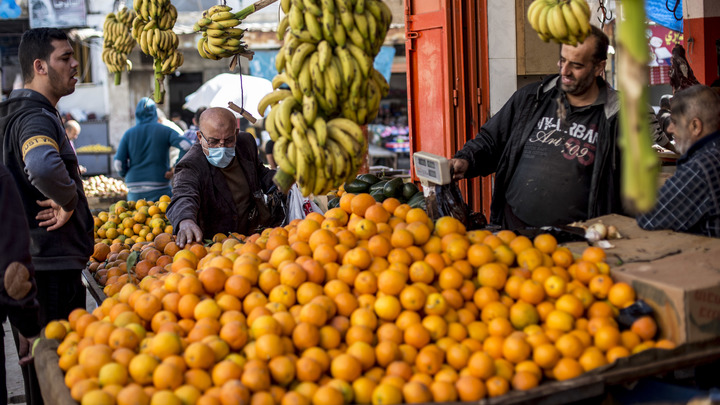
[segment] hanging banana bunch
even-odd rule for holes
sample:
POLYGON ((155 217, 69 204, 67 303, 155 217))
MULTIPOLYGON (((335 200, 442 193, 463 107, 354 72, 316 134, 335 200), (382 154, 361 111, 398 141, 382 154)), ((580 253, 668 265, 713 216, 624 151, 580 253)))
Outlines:
POLYGON ((203 12, 203 16, 193 27, 194 32, 202 32, 202 36, 198 42, 197 49, 201 57, 207 59, 218 60, 222 58, 238 55, 251 59, 253 54, 248 48, 246 43, 242 41, 243 36, 245 29, 237 28, 247 16, 256 11, 254 5, 252 5, 236 13, 231 12, 231 7, 226 5, 216 5, 203 12))
POLYGON ((130 70, 132 66, 128 57, 136 43, 131 34, 132 23, 135 16, 134 10, 128 8, 123 5, 116 13, 109 13, 106 17, 103 26, 103 34, 104 36, 102 58, 107 67, 109 72, 115 74, 115 85, 121 84, 121 72, 126 69, 130 70))
POLYGON ((263 114, 268 106, 272 107, 265 119, 265 125, 275 143, 273 155, 279 167, 274 180, 280 189, 287 191, 295 180, 304 196, 321 194, 338 187, 347 180, 354 179, 367 151, 367 143, 361 126, 374 120, 378 112, 381 99, 388 94, 389 86, 384 78, 373 66, 375 56, 379 53, 392 19, 391 11, 385 3, 379 0, 281 0, 281 7, 285 15, 279 24, 278 37, 285 40, 276 57, 276 67, 279 73, 272 81, 275 90, 260 101, 258 111, 263 114), (289 89, 279 89, 283 84, 289 89))
POLYGON ((162 103, 164 98, 164 76, 173 73, 184 61, 183 55, 177 49, 180 41, 177 36, 172 30, 177 19, 177 9, 167 0, 135 0, 133 4, 137 16, 133 22, 133 29, 132 33, 144 53, 154 58, 155 85, 154 98, 155 103, 162 103))
POLYGON ((552 39, 553 41, 574 46, 578 43, 582 43, 589 33, 591 28, 590 23, 591 12, 586 0, 535 0, 529 7, 527 16, 529 23, 543 41, 547 42, 552 39))

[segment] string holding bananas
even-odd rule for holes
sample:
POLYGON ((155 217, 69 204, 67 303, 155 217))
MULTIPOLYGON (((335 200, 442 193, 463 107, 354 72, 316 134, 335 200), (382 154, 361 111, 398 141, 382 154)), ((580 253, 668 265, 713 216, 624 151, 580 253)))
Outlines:
POLYGON ((281 8, 286 14, 278 26, 278 35, 284 42, 276 57, 276 67, 279 73, 272 81, 274 90, 259 102, 258 111, 263 114, 268 106, 272 107, 265 119, 265 125, 275 143, 273 155, 279 167, 274 179, 279 188, 286 190, 296 181, 303 195, 327 193, 347 180, 354 179, 367 151, 367 143, 361 126, 374 120, 378 113, 381 99, 388 94, 389 86, 384 78, 372 65, 383 43, 392 19, 391 10, 381 0, 281 0, 281 8))
POLYGON ((255 5, 251 5, 234 14, 230 6, 222 5, 216 5, 203 12, 203 17, 194 24, 193 29, 196 32, 202 32, 202 36, 198 42, 197 49, 201 57, 207 59, 218 60, 222 58, 239 55, 252 60, 253 52, 249 50, 247 44, 242 41, 243 35, 245 30, 237 27, 247 16, 256 11, 255 5))
POLYGON ((164 76, 172 73, 183 64, 184 60, 183 54, 177 50, 179 43, 179 38, 172 30, 177 19, 177 9, 167 0, 137 0, 132 3, 137 15, 133 22, 133 28, 132 33, 144 53, 154 58, 155 85, 154 100, 158 103, 162 103, 164 98, 164 91, 163 82, 164 76))
POLYGON ((543 41, 547 42, 552 39, 556 42, 575 46, 579 43, 582 43, 590 32, 591 28, 590 21, 591 11, 586 0, 535 0, 530 6, 527 13, 528 21, 543 41))
POLYGON ((122 8, 115 13, 109 13, 106 17, 103 26, 103 34, 104 36, 102 58, 107 67, 109 72, 115 74, 115 85, 119 85, 121 81, 121 72, 126 69, 130 70, 132 66, 128 57, 136 43, 135 39, 131 35, 132 22, 136 15, 133 10, 123 6, 122 8))

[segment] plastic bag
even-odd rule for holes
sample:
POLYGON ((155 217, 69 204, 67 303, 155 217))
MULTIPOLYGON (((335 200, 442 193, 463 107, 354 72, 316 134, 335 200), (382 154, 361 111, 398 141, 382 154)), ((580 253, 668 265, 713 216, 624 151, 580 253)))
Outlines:
POLYGON ((438 185, 426 188, 425 196, 427 204, 427 211, 429 216, 434 220, 444 216, 450 216, 459 220, 469 230, 478 229, 484 227, 487 223, 485 217, 480 213, 474 213, 464 199, 456 182, 452 182, 446 185, 438 185))
POLYGON ((297 184, 293 184, 288 194, 287 203, 287 212, 285 225, 295 219, 303 219, 311 212, 323 213, 321 209, 310 199, 303 196, 298 187, 297 184))
POLYGON ((282 225, 286 218, 287 207, 286 206, 286 199, 280 190, 278 190, 276 186, 272 186, 268 193, 265 195, 266 203, 270 212, 270 218, 266 227, 277 227, 282 225))

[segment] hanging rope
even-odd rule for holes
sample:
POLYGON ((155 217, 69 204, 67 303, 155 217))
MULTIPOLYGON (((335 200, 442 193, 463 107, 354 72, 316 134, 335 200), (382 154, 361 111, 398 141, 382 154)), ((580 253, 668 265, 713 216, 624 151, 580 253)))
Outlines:
POLYGON ((680 0, 675 0, 675 4, 673 8, 671 9, 669 3, 670 5, 670 0, 666 0, 666 9, 672 13, 674 18, 678 21, 681 21, 683 18, 681 9, 681 15, 678 17, 676 13, 680 3, 680 0))
POLYGON ((599 6, 597 10, 602 16, 602 18, 598 17, 599 22, 601 23, 601 27, 599 28, 603 29, 606 22, 608 22, 612 20, 613 19, 613 15, 612 11, 607 10, 607 9, 604 4, 604 0, 599 0, 599 6))

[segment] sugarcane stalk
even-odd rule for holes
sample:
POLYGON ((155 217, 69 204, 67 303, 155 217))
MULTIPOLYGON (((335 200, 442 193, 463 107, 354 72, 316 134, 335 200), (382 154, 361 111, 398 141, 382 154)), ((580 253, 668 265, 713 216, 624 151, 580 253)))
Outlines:
POLYGON ((628 209, 637 213, 648 211, 655 203, 657 188, 657 176, 659 169, 658 158, 652 147, 650 124, 648 120, 648 66, 649 56, 645 34, 646 30, 644 0, 623 0, 620 4, 620 18, 618 18, 618 83, 620 102, 620 138, 619 143, 622 150, 622 195, 628 209))

